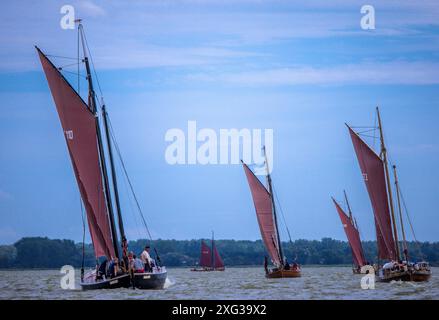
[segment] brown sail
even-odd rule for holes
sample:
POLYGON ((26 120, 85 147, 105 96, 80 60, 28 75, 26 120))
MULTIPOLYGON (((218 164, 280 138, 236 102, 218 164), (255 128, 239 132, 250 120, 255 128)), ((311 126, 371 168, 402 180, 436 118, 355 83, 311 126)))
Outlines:
POLYGON ((355 266, 360 267, 366 265, 366 259, 365 259, 358 230, 355 225, 353 220, 348 216, 336 201, 337 200, 333 199, 335 205, 343 226, 351 248, 352 250, 352 254, 355 266))
POLYGON ((103 183, 96 137, 96 125, 94 116, 82 99, 48 58, 38 49, 37 49, 58 113, 60 119, 76 178, 87 215, 88 223, 96 257, 105 256, 108 258, 115 258, 115 251, 113 245, 107 209, 103 187, 103 183))
POLYGON ((274 264, 278 266, 282 264, 281 262, 279 250, 276 245, 278 239, 276 225, 274 220, 271 195, 266 188, 248 167, 247 165, 243 163, 244 170, 250 187, 256 212, 258 222, 262 238, 268 253, 270 256, 274 264))
POLYGON ((359 135, 348 126, 349 131, 368 192, 373 209, 377 235, 379 258, 382 259, 397 260, 397 254, 395 248, 395 241, 393 236, 386 183, 384 164, 382 159, 359 137, 359 135))

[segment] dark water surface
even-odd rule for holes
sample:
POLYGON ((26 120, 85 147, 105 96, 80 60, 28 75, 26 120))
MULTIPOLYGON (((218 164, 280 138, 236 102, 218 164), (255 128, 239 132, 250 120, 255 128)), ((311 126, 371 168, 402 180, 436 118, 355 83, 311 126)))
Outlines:
POLYGON ((223 272, 192 272, 188 269, 178 268, 168 268, 168 277, 165 290, 142 290, 124 289, 89 291, 81 291, 79 284, 79 271, 76 272, 77 281, 75 290, 62 290, 60 284, 61 275, 59 270, 48 270, 0 271, 0 299, 365 299, 439 299, 439 268, 432 268, 433 275, 430 281, 425 283, 396 282, 388 283, 376 283, 374 290, 363 290, 360 283, 361 275, 353 275, 350 267, 303 267, 302 277, 291 279, 265 279, 262 267, 253 267, 249 268, 229 268, 223 272))

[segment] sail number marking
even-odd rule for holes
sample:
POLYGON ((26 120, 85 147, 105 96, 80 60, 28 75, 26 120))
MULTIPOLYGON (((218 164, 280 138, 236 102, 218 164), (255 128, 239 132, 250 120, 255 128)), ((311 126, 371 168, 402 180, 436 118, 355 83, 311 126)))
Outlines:
POLYGON ((73 131, 71 130, 66 130, 65 133, 66 139, 69 140, 73 140, 73 131))

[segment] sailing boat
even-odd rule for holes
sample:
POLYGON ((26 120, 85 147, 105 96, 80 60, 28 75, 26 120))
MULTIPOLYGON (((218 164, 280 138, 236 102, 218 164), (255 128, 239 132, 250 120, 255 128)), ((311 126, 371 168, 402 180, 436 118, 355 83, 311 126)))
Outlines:
POLYGON ((211 244, 212 250, 202 239, 201 244, 201 248, 199 264, 200 268, 194 268, 190 271, 224 271, 225 267, 221 257, 217 249, 215 244, 213 232, 212 233, 212 237, 211 244))
POLYGON ((400 192, 396 170, 396 166, 393 166, 394 180, 399 212, 399 217, 403 242, 403 258, 399 247, 398 232, 393 197, 393 191, 390 179, 389 167, 379 108, 376 108, 381 146, 379 155, 360 137, 360 133, 355 132, 353 128, 347 125, 370 198, 373 210, 377 241, 378 251, 378 259, 389 261, 382 266, 378 265, 378 278, 380 281, 387 282, 394 280, 413 281, 427 281, 431 275, 431 271, 428 263, 424 261, 416 263, 409 262, 409 255, 405 233, 401 207, 400 192))
POLYGON ((353 267, 352 269, 354 274, 366 273, 366 268, 362 267, 369 265, 365 258, 364 253, 362 246, 357 223, 353 216, 346 192, 344 191, 345 198, 349 215, 347 215, 338 202, 333 198, 332 199, 340 218, 350 246, 351 247, 353 262, 353 267))
POLYGON ((269 269, 267 258, 265 258, 264 267, 267 278, 292 278, 301 276, 300 266, 295 263, 290 266, 284 257, 278 228, 276 208, 273 193, 272 183, 267 159, 264 147, 265 161, 267 173, 266 177, 268 188, 266 188, 247 165, 241 160, 249 185, 251 191, 262 238, 266 249, 274 265, 274 269, 269 269))
MULTIPOLYGON (((111 261, 128 266, 127 251, 128 247, 124 229, 113 156, 113 147, 109 130, 108 114, 105 105, 102 106, 102 115, 111 172, 107 171, 106 154, 101 131, 100 120, 89 62, 82 25, 79 19, 78 32, 81 37, 84 54, 83 61, 87 73, 88 89, 88 100, 87 104, 61 73, 62 68, 57 68, 43 51, 36 47, 45 74, 58 112, 81 197, 86 212, 89 229, 96 259, 105 257, 106 261, 111 261), (112 198, 114 194, 122 252, 120 252, 112 198), (111 173, 112 190, 110 184, 110 175, 111 173)), ((81 285, 84 290, 97 289, 107 289, 125 287, 135 287, 143 289, 152 288, 163 288, 167 275, 166 268, 156 264, 151 272, 134 273, 126 271, 112 278, 100 276, 96 269, 84 275, 84 267, 81 268, 81 285)))

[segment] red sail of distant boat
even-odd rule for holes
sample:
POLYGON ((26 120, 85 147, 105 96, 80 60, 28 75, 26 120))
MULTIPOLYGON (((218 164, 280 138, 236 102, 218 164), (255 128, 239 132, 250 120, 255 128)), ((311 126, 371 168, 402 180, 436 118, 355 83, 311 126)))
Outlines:
POLYGON ((202 240, 201 245, 200 261, 199 264, 202 268, 203 267, 209 268, 212 267, 212 253, 210 247, 203 241, 202 240))
POLYGON ((64 133, 72 164, 83 202, 85 207, 92 240, 96 257, 105 256, 109 258, 115 257, 115 251, 113 246, 111 232, 103 187, 103 183, 96 137, 96 125, 94 116, 82 99, 48 58, 38 49, 39 56, 56 106, 64 133))
POLYGON ((397 260, 395 243, 392 231, 389 205, 388 198, 383 160, 379 156, 348 126, 350 134, 369 195, 373 209, 376 227, 379 257, 381 259, 397 260))
POLYGON ((351 248, 353 257, 354 263, 357 267, 361 267, 367 264, 365 259, 358 230, 355 226, 354 223, 348 215, 344 211, 337 202, 333 199, 335 205, 343 226, 351 248))
POLYGON ((213 245, 214 257, 214 268, 219 269, 220 269, 224 268, 224 264, 220 255, 215 245, 213 245))
POLYGON ((244 170, 250 187, 256 212, 262 238, 268 253, 275 265, 281 265, 279 250, 276 245, 277 231, 274 219, 271 196, 269 192, 265 187, 244 162, 243 164, 244 170))

